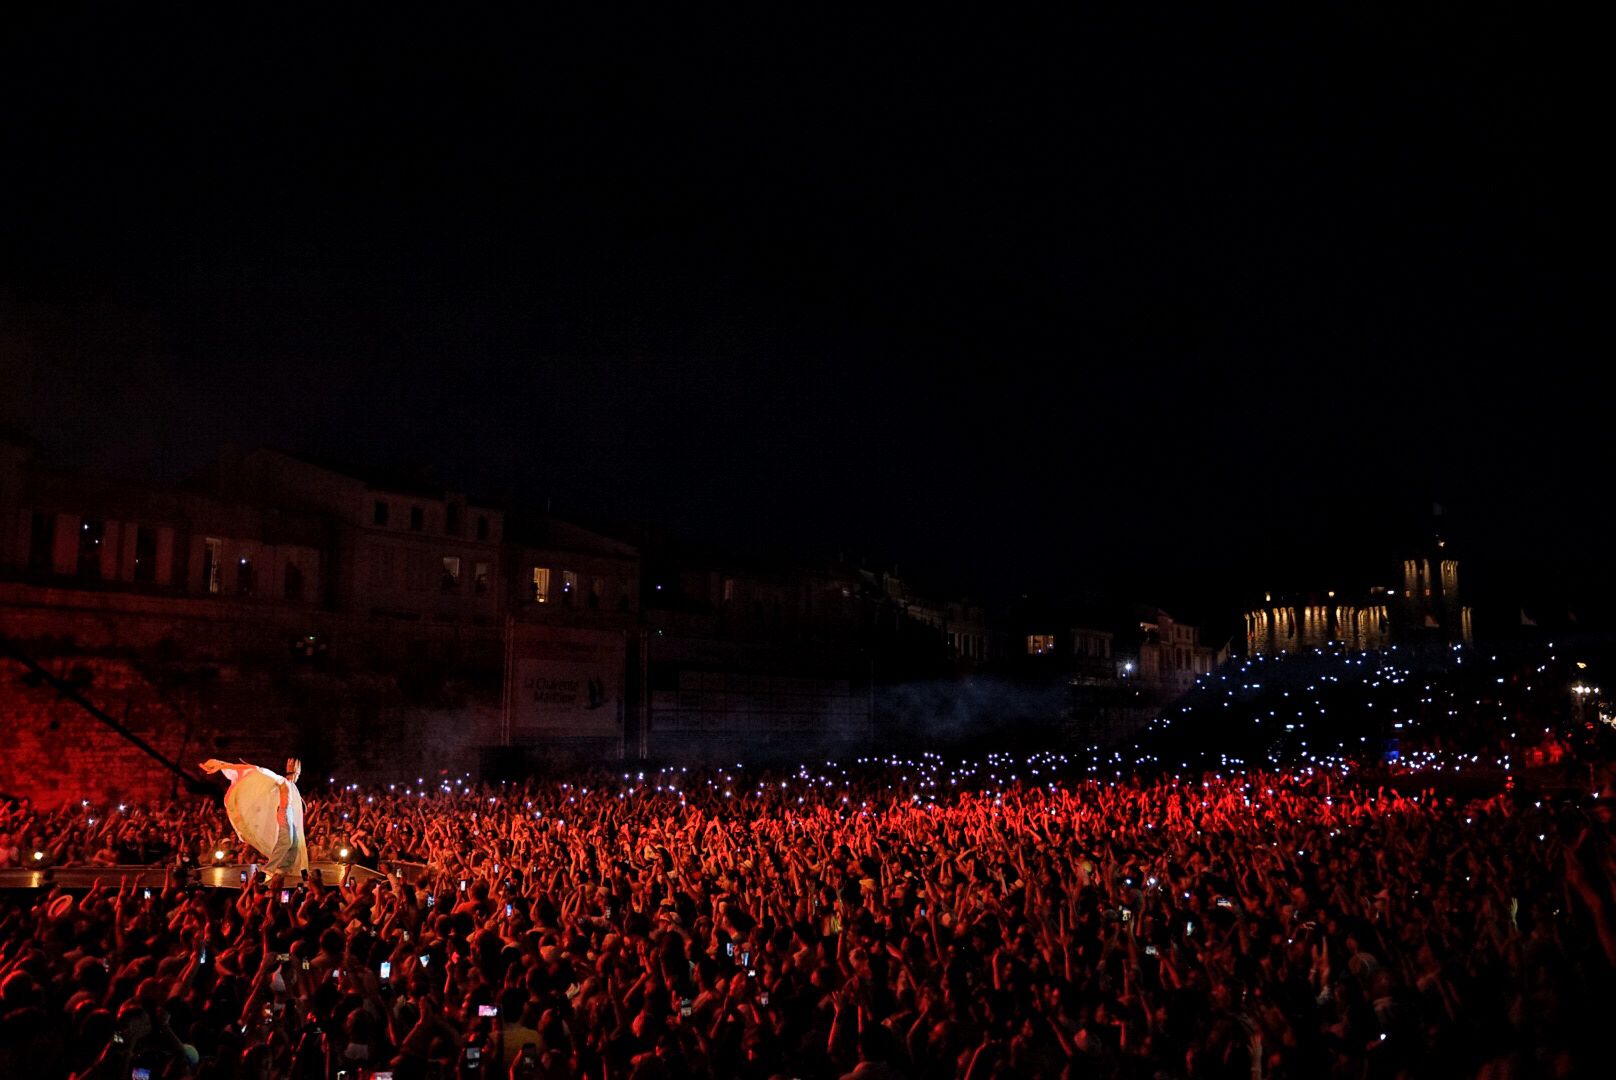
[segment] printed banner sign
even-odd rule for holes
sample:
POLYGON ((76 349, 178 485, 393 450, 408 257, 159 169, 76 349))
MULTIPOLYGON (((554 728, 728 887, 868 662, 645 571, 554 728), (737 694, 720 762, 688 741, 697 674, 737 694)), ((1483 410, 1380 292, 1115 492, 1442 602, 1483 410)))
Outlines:
POLYGON ((511 728, 513 736, 618 737, 624 714, 622 698, 625 669, 625 644, 621 634, 560 633, 524 635, 513 643, 511 659, 511 728))

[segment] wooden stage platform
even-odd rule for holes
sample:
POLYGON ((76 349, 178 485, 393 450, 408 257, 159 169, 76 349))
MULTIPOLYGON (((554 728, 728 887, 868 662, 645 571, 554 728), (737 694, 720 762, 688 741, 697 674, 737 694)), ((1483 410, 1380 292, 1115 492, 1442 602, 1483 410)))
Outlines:
MULTIPOLYGON (((44 870, 24 868, 0 869, 0 890, 35 889, 57 887, 70 891, 85 891, 99 882, 104 890, 116 891, 123 881, 131 881, 138 887, 160 888, 173 879, 174 868, 158 866, 65 866, 44 870)), ((380 873, 356 865, 331 862, 315 862, 310 865, 311 872, 318 868, 326 885, 340 885, 350 878, 359 881, 369 878, 380 879, 396 868, 404 881, 417 882, 425 875, 426 868, 418 864, 400 864, 384 867, 380 873)), ((211 864, 192 871, 190 880, 209 888, 240 889, 247 866, 211 864)))

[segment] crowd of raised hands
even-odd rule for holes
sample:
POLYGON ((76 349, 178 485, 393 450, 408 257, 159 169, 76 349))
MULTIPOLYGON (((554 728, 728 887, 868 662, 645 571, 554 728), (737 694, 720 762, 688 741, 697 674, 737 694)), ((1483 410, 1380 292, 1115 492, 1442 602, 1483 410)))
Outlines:
MULTIPOLYGON (((1602 1022, 1616 970, 1616 866, 1604 765, 1578 785, 1464 796, 1389 787, 1345 770, 1086 780, 1044 760, 956 766, 928 757, 762 774, 742 769, 582 775, 489 789, 441 779, 379 790, 305 783, 311 857, 377 868, 314 875, 287 888, 203 889, 176 869, 162 885, 16 891, 0 898, 0 1076, 81 1077, 637 1077, 1287 1077, 1587 1075, 1606 1054, 1602 1022)), ((91 801, 49 812, 0 804, 0 866, 249 863, 216 803, 110 807, 91 801)))

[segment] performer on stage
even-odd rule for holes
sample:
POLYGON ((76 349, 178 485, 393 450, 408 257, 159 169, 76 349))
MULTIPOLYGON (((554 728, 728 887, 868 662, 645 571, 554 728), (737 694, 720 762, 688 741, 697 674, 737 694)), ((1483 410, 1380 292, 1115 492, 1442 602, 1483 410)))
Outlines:
POLYGON ((222 772, 232 783, 224 798, 228 818, 240 839, 263 855, 271 886, 277 886, 286 875, 298 876, 308 867, 302 799, 296 785, 301 772, 301 762, 295 758, 289 758, 284 776, 262 767, 243 763, 233 764, 211 759, 200 766, 207 773, 222 772))

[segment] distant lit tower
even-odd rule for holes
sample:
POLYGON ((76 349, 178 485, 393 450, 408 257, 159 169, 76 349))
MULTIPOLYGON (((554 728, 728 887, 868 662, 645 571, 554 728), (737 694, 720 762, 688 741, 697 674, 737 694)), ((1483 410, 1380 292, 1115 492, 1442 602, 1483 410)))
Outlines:
POLYGON ((1388 584, 1339 592, 1333 589, 1285 594, 1264 593, 1262 606, 1253 604, 1244 612, 1246 655, 1261 656, 1334 648, 1356 651, 1376 651, 1393 645, 1418 643, 1469 644, 1472 640, 1472 610, 1463 603, 1459 579, 1459 562, 1444 533, 1441 507, 1434 504, 1424 540, 1412 546, 1414 555, 1403 559, 1402 585, 1388 584))
POLYGON ((1436 503, 1432 509, 1432 522, 1418 556, 1403 560, 1403 594, 1401 608, 1404 634, 1408 640, 1438 640, 1448 643, 1470 643, 1473 638, 1471 609, 1462 602, 1459 579, 1459 563, 1444 534, 1441 505, 1436 503))

